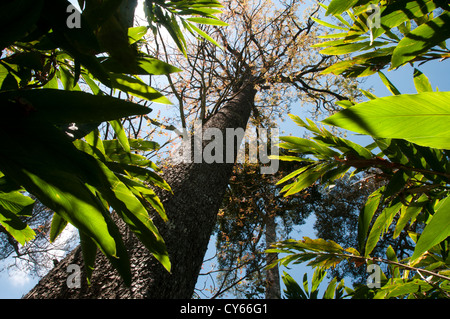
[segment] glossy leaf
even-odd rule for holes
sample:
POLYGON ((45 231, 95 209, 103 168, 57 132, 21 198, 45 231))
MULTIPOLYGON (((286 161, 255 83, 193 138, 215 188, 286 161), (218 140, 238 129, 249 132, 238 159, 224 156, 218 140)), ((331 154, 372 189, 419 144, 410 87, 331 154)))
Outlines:
POLYGON ((145 99, 156 103, 167 104, 172 104, 168 99, 159 92, 139 79, 125 75, 121 74, 113 74, 112 77, 113 87, 119 89, 132 95, 136 97, 145 99))
POLYGON ((0 192, 0 223, 11 236, 12 236, 22 245, 35 237, 35 232, 18 216, 29 213, 24 213, 25 210, 31 210, 34 204, 34 200, 18 192, 12 192, 6 193, 0 192))
POLYGON ((154 172, 146 168, 134 165, 122 164, 115 163, 111 162, 106 162, 107 166, 112 170, 118 173, 121 173, 125 175, 130 175, 133 177, 137 178, 142 181, 145 181, 162 189, 172 192, 170 185, 160 176, 154 172))
POLYGON ((91 280, 90 280, 94 269, 97 252, 97 247, 95 243, 90 237, 85 235, 84 233, 80 231, 79 233, 80 239, 80 244, 82 251, 86 277, 89 286, 91 284, 91 280))
POLYGON ((288 273, 284 272, 283 273, 282 279, 285 286, 285 288, 283 291, 285 295, 288 299, 308 299, 307 296, 303 290, 300 286, 288 273))
MULTIPOLYGON (((129 143, 131 148, 134 150, 141 151, 145 151, 158 150, 160 146, 159 145, 158 143, 151 141, 140 139, 129 139, 129 143)), ((111 154, 115 153, 120 152, 120 142, 116 139, 112 139, 114 140, 104 140, 103 143, 105 150, 106 154, 110 155, 111 154)))
POLYGON ((146 209, 142 204, 126 186, 103 163, 97 162, 103 171, 109 185, 113 186, 110 188, 100 188, 102 191, 102 195, 128 225, 146 247, 169 272, 171 267, 164 241, 150 218, 146 209))
POLYGON ((146 26, 140 26, 136 27, 128 28, 128 31, 129 43, 132 44, 138 41, 143 37, 144 37, 148 30, 148 27, 146 26))
MULTIPOLYGON (((139 199, 140 198, 148 202, 161 216, 166 221, 168 220, 161 202, 154 192, 146 186, 141 183, 125 177, 131 175, 125 170, 130 168, 139 169, 140 172, 145 171, 146 176, 139 176, 142 181, 146 180, 151 184, 165 187, 170 191, 170 186, 160 177, 156 174, 144 168, 132 165, 122 165, 118 163, 91 159, 99 169, 90 176, 98 182, 95 185, 102 197, 128 225, 149 250, 163 265, 170 272, 170 263, 165 246, 164 242, 149 216, 147 210, 139 199), (151 175, 152 179, 147 177, 151 175), (112 170, 108 169, 108 165, 112 170), (118 175, 113 172, 114 170, 118 175)), ((80 149, 84 149, 88 154, 95 155, 95 148, 86 148, 87 144, 81 141, 77 141, 76 146, 80 149)), ((115 151, 119 150, 117 139, 115 151)))
POLYGON ((370 224, 374 215, 377 210, 381 200, 384 187, 378 189, 371 194, 364 205, 360 212, 358 223, 358 241, 359 249, 363 252, 365 245, 366 241, 366 237, 368 234, 370 224))
POLYGON ((191 22, 195 22, 195 23, 212 25, 221 26, 228 26, 228 24, 222 21, 217 19, 205 18, 200 18, 195 17, 191 18, 187 18, 186 20, 191 22))
POLYGON ((374 299, 386 299, 398 297, 408 295, 414 293, 424 293, 428 291, 434 287, 422 280, 415 279, 410 281, 406 281, 400 278, 396 278, 389 282, 387 285, 383 286, 381 290, 375 295, 374 299))
POLYGON ((432 86, 431 85, 428 79, 420 70, 416 69, 414 69, 414 84, 417 91, 417 93, 428 92, 433 92, 432 86))
POLYGON ((388 89, 393 95, 400 95, 401 93, 399 91, 392 82, 388 79, 384 73, 380 71, 378 73, 382 81, 388 89))
POLYGON ((377 28, 374 32, 373 36, 376 38, 380 36, 386 32, 394 28, 399 26, 406 21, 413 20, 422 17, 424 14, 432 12, 436 7, 436 6, 433 0, 410 0, 406 1, 396 1, 390 4, 385 8, 381 14, 380 25, 381 23, 381 28, 377 28))
POLYGON ((205 32, 193 24, 192 23, 188 23, 189 28, 193 29, 193 30, 201 36, 215 45, 223 50, 222 46, 215 40, 205 32))
POLYGON ((336 287, 337 279, 335 276, 329 283, 324 293, 323 298, 324 299, 332 299, 335 297, 336 291, 336 287))
POLYGON ((311 19, 319 24, 329 28, 336 29, 347 30, 347 28, 335 25, 319 19, 314 17, 311 17, 311 19))
POLYGON ((383 236, 391 224, 395 214, 397 213, 402 205, 402 202, 394 202, 388 207, 383 210, 379 215, 375 221, 373 225, 367 238, 365 249, 365 256, 369 256, 369 255, 375 247, 379 240, 381 236, 383 236))
POLYGON ((50 233, 50 242, 54 242, 56 239, 61 233, 64 230, 68 223, 66 220, 59 215, 55 213, 53 216, 51 224, 50 233))
POLYGON ((355 43, 343 44, 326 48, 320 51, 321 54, 332 55, 342 55, 368 49, 370 48, 370 42, 359 42, 355 43))
POLYGON ((326 15, 337 15, 341 14, 351 8, 357 3, 359 3, 359 0, 350 0, 352 1, 344 0, 332 0, 328 6, 328 8, 326 12, 326 15))
POLYGON ((443 14, 419 26, 404 37, 396 47, 393 53, 391 68, 396 68, 408 62, 449 38, 450 30, 450 12, 444 12, 443 14))
POLYGON ((422 194, 418 199, 410 203, 407 208, 403 211, 402 211, 395 228, 393 238, 395 238, 399 236, 401 231, 405 228, 406 224, 411 220, 411 224, 414 222, 417 216, 422 210, 425 205, 429 202, 428 196, 426 194, 422 194))
POLYGON ((119 63, 113 59, 109 58, 103 61, 102 64, 105 68, 112 72, 117 73, 131 74, 138 75, 162 75, 180 72, 181 70, 167 63, 151 57, 139 57, 135 59, 135 63, 134 67, 126 67, 119 63))
POLYGON ((415 248, 414 252, 411 258, 414 260, 420 257, 424 253, 429 250, 434 246, 438 244, 449 236, 450 236, 450 195, 444 199, 437 205, 439 205, 429 223, 428 223, 420 236, 415 248))
POLYGON ((389 63, 391 59, 391 55, 395 47, 390 47, 384 48, 384 47, 374 52, 367 52, 343 61, 334 64, 330 66, 321 73, 326 74, 332 73, 336 75, 342 74, 346 76, 352 77, 354 76, 359 77, 371 75, 377 72, 379 65, 383 65, 389 63))
POLYGON ((125 152, 129 154, 131 150, 128 138, 122 124, 119 120, 115 120, 113 121, 109 121, 117 137, 117 140, 120 144, 125 152))
POLYGON ((154 191, 150 188, 134 180, 119 176, 120 180, 125 184, 136 197, 150 204, 160 216, 163 220, 167 222, 168 220, 164 207, 160 200, 154 191))
MULTIPOLYGON (((187 58, 186 45, 186 41, 181 31, 175 16, 174 14, 170 15, 168 13, 164 13, 162 9, 158 6, 153 7, 153 12, 157 20, 156 21, 162 25, 168 32, 176 44, 178 48, 183 54, 187 58)), ((148 19, 150 17, 147 15, 148 19)))
POLYGON ((10 103, 11 111, 6 107, 0 110, 1 115, 4 119, 8 116, 8 112, 13 112, 12 108, 27 108, 31 119, 47 121, 55 124, 74 123, 94 123, 106 121, 133 115, 143 115, 148 113, 152 110, 147 107, 108 96, 94 95, 88 93, 77 91, 67 91, 51 89, 38 89, 34 90, 28 90, 8 91, 0 93, 0 100, 5 104, 10 103))
POLYGON ((3 147, 1 151, 0 169, 12 180, 37 197, 39 201, 76 227, 85 234, 93 239, 101 250, 118 270, 128 284, 130 283, 128 255, 122 241, 121 236, 108 211, 92 192, 88 184, 98 186, 98 182, 95 178, 99 173, 99 169, 88 155, 77 150, 61 131, 49 124, 29 121, 22 129, 21 134, 12 136, 7 128, 1 131, 0 138, 3 147), (35 134, 36 130, 40 134, 35 134))

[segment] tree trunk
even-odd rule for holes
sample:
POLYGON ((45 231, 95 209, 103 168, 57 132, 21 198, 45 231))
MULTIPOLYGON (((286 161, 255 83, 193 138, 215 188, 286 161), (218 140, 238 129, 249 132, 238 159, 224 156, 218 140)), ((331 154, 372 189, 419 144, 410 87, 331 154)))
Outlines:
MULTIPOLYGON (((226 163, 224 154, 224 163, 195 163, 191 161, 187 163, 168 163, 163 176, 172 188, 174 195, 162 191, 158 193, 168 216, 170 222, 164 223, 157 215, 153 220, 165 240, 172 265, 172 270, 170 274, 150 255, 146 249, 122 223, 118 222, 123 234, 124 241, 129 251, 132 270, 132 287, 126 287, 115 270, 102 254, 98 254, 96 265, 89 288, 83 279, 80 288, 69 288, 73 273, 67 272, 70 264, 80 265, 83 272, 81 248, 77 248, 72 252, 42 279, 24 298, 183 298, 191 298, 215 222, 234 163, 226 163)), ((209 128, 219 129, 224 137, 226 128, 245 128, 250 115, 256 92, 252 85, 245 85, 221 110, 210 118, 203 126, 203 131, 209 128)), ((239 145, 235 144, 233 150, 235 161, 239 145)), ((228 150, 224 145, 223 150, 228 150)))
MULTIPOLYGON (((278 264, 272 268, 266 270, 266 284, 265 295, 266 299, 281 299, 280 277, 278 264)), ((275 215, 268 212, 266 217, 265 228, 266 247, 267 249, 271 248, 271 245, 276 242, 276 228, 275 215)), ((272 263, 279 258, 276 253, 266 254, 266 260, 268 265, 272 263)))

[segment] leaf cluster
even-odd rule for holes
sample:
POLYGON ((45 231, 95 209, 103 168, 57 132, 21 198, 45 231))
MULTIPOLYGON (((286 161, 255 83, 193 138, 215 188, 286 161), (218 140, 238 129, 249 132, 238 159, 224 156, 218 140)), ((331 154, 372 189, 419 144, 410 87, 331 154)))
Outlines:
POLYGON ((449 33, 450 23, 448 8, 442 7, 439 1, 429 0, 413 0, 389 2, 365 1, 347 1, 333 0, 328 6, 322 5, 326 10, 325 16, 332 16, 338 21, 337 25, 316 19, 316 21, 337 32, 320 37, 327 40, 315 46, 324 48, 320 53, 328 55, 336 55, 351 54, 352 58, 346 59, 327 68, 323 73, 331 73, 348 77, 358 77, 371 75, 387 67, 391 70, 402 66, 408 63, 418 62, 423 63, 434 60, 445 59, 449 57, 450 52, 445 43, 449 33))
POLYGON ((325 10, 341 22, 342 26, 321 22, 326 26, 346 32, 334 35, 342 40, 324 42, 323 54, 345 54, 373 50, 358 56, 348 58, 324 71, 347 76, 371 75, 377 72, 394 96, 379 98, 367 92, 363 92, 370 100, 357 104, 350 101, 337 102, 344 109, 324 120, 324 124, 336 126, 370 136, 374 142, 364 147, 334 135, 324 128, 320 128, 310 120, 306 122, 295 116, 290 116, 298 125, 305 128, 313 134, 313 138, 283 137, 280 146, 293 152, 306 154, 305 158, 279 156, 281 160, 298 161, 310 161, 309 165, 286 175, 279 183, 291 182, 282 189, 287 197, 317 182, 328 185, 348 171, 354 174, 362 171, 371 172, 376 179, 384 180, 385 184, 371 194, 359 214, 358 229, 358 246, 345 249, 331 241, 305 239, 280 243, 277 251, 289 253, 280 262, 284 263, 309 261, 311 266, 329 268, 345 260, 361 265, 379 262, 388 265, 388 275, 383 274, 382 287, 369 293, 367 287, 352 292, 352 297, 399 298, 432 298, 449 297, 449 229, 448 190, 450 174, 447 131, 442 126, 445 121, 449 98, 446 92, 434 92, 426 76, 417 69, 413 70, 417 94, 406 95, 401 93, 379 69, 390 64, 391 69, 410 63, 446 58, 448 50, 443 42, 448 38, 447 7, 438 9, 439 3, 435 1, 411 1, 381 2, 380 12, 381 26, 375 29, 369 20, 369 7, 374 1, 347 1, 333 0, 325 10), (397 259, 400 248, 387 247, 384 258, 373 257, 373 251, 379 240, 388 232, 392 232, 395 239, 404 232, 415 249, 405 258, 397 259), (389 37, 386 42, 374 41, 383 35, 389 37), (351 18, 351 24, 343 18, 343 11, 351 18), (369 41, 364 40, 364 33, 369 33, 369 41), (394 28, 398 28, 402 35, 396 34, 394 28), (382 212, 375 213, 381 206, 382 212))
MULTIPOLYGON (((79 12, 65 0, 16 1, 2 1, 0 5, 2 32, 0 37, 0 133, 0 224, 22 246, 37 234, 25 221, 34 206, 32 195, 54 212, 50 232, 50 240, 54 241, 69 222, 78 228, 89 281, 98 249, 105 254, 120 274, 127 285, 131 284, 129 258, 119 230, 112 217, 112 210, 118 215, 169 272, 171 267, 164 241, 148 213, 153 209, 165 222, 167 218, 163 207, 153 188, 171 191, 170 187, 159 174, 161 170, 141 153, 159 149, 159 144, 145 140, 128 138, 121 119, 126 117, 147 115, 152 109, 133 102, 133 97, 156 103, 171 104, 168 99, 145 82, 141 77, 169 74, 180 70, 141 51, 140 43, 149 28, 168 25, 159 13, 149 15, 149 26, 133 27, 127 23, 120 0, 101 1, 89 0, 78 1, 83 11, 79 12), (97 126, 107 121, 116 134, 113 140, 102 139, 97 126), (116 97, 122 92, 128 96, 127 100, 116 97)), ((159 12, 163 9, 172 12, 170 26, 178 25, 177 16, 189 17, 193 23, 208 23, 210 19, 216 21, 218 3, 214 1, 157 1, 153 4, 149 0, 147 6, 159 12)), ((174 37, 181 40, 183 35, 177 32, 174 37)))

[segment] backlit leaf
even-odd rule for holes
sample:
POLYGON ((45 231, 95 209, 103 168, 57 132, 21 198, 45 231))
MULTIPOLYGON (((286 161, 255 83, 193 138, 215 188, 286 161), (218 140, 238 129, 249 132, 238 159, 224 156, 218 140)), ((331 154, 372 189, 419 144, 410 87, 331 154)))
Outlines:
POLYGON ((396 47, 393 53, 391 68, 396 68, 408 62, 449 38, 450 30, 450 12, 444 12, 443 14, 419 26, 404 37, 396 47))
POLYGON ((366 102, 361 103, 341 111, 324 120, 324 123, 341 127, 356 132, 382 138, 393 138, 404 139, 417 144, 428 147, 450 149, 450 128, 448 121, 450 114, 450 92, 425 92, 418 94, 405 94, 380 98, 366 102))
POLYGON ((420 236, 415 248, 412 258, 413 260, 418 258, 425 252, 431 249, 431 248, 439 243, 450 235, 450 196, 448 196, 439 203, 437 204, 439 205, 430 222, 428 223, 420 236))

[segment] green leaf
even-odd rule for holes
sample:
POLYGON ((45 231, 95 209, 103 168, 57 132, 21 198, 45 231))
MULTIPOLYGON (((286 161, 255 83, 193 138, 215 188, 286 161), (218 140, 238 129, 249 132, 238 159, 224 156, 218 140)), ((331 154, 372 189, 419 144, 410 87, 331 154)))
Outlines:
POLYGON ((284 196, 286 197, 297 193, 310 186, 314 183, 327 171, 330 166, 331 165, 319 165, 319 166, 313 169, 307 170, 300 175, 285 194, 284 196))
MULTIPOLYGON (((386 255, 387 259, 394 262, 398 262, 398 260, 395 252, 391 245, 390 244, 386 250, 386 255)), ((400 277, 400 272, 399 268, 395 265, 389 265, 389 267, 391 274, 392 277, 396 278, 400 277)))
POLYGON ((118 142, 119 142, 123 149, 126 153, 130 154, 131 150, 128 138, 122 124, 120 120, 116 120, 112 121, 109 121, 109 122, 113 128, 117 137, 118 142))
POLYGON ((380 65, 384 65, 390 62, 390 57, 395 47, 388 47, 386 48, 380 48, 379 50, 372 52, 367 52, 360 55, 354 57, 349 60, 345 60, 334 64, 329 67, 322 72, 322 74, 327 74, 332 73, 336 75, 343 74, 350 77, 354 77, 365 76, 370 75, 376 73, 380 65))
POLYGON ((366 241, 366 237, 368 233, 369 227, 373 217, 380 203, 384 189, 384 186, 375 191, 371 194, 363 207, 360 212, 358 224, 358 243, 360 251, 364 251, 366 241))
POLYGON ((334 136, 317 136, 313 139, 322 142, 322 144, 335 148, 342 152, 343 154, 347 155, 351 153, 355 154, 364 159, 369 159, 373 158, 373 154, 365 148, 349 140, 334 136))
POLYGON ((336 29, 344 30, 348 30, 348 28, 335 25, 332 24, 327 22, 314 17, 311 17, 311 19, 319 24, 329 28, 336 29))
POLYGON ((307 295, 305 293, 301 288, 299 285, 290 275, 283 271, 283 274, 282 279, 284 284, 286 288, 283 291, 285 295, 288 299, 308 299, 307 295))
POLYGON ((87 136, 86 134, 85 138, 86 142, 92 147, 100 152, 100 154, 96 151, 93 152, 86 150, 86 145, 81 140, 77 140, 73 142, 74 144, 78 149, 94 156, 101 157, 99 158, 104 159, 106 153, 105 152, 105 148, 98 129, 91 131, 87 136))
POLYGON ((411 220, 411 223, 413 223, 418 214, 422 211, 423 207, 429 202, 428 196, 426 194, 422 194, 416 201, 410 203, 406 209, 406 210, 402 211, 398 221, 395 229, 394 232, 393 238, 397 238, 405 227, 407 223, 411 220))
POLYGON ((330 282, 327 287, 325 292, 323 296, 323 299, 333 299, 335 296, 337 279, 335 276, 330 282))
POLYGON ((322 282, 326 275, 326 271, 321 268, 316 268, 313 274, 312 280, 311 283, 312 283, 311 288, 311 292, 318 291, 319 286, 322 282))
POLYGON ((309 166, 305 166, 290 173, 284 177, 279 181, 278 181, 276 185, 279 185, 298 175, 311 168, 311 165, 307 165, 309 166))
POLYGON ((420 236, 411 259, 414 260, 420 257, 424 253, 429 250, 434 246, 438 244, 449 236, 450 236, 450 195, 437 204, 439 205, 436 210, 429 223, 428 223, 420 236))
MULTIPOLYGON (((123 165, 113 162, 101 162, 100 160, 89 157, 92 162, 99 168, 89 176, 95 182, 93 184, 100 195, 116 212, 128 225, 146 247, 165 268, 170 272, 170 263, 164 241, 150 218, 146 209, 141 202, 135 195, 142 197, 157 208, 154 208, 160 213, 163 219, 167 220, 165 213, 159 200, 151 190, 147 190, 142 184, 121 176, 118 176, 106 166, 112 166, 120 173, 126 175, 133 175, 124 170, 124 166, 128 169, 131 167, 140 171, 144 171, 149 175, 153 176, 144 168, 131 165, 123 165), (123 181, 130 185, 132 189, 131 191, 123 181)), ((152 172, 151 173, 155 175, 158 183, 171 189, 164 180, 156 174, 152 172)), ((77 141, 77 146, 83 149, 86 144, 81 141, 77 141)), ((85 149, 87 153, 93 153, 94 150, 85 149)))
POLYGON ((321 155, 327 157, 333 158, 335 156, 339 156, 340 154, 327 147, 323 146, 316 142, 308 139, 291 136, 283 136, 279 139, 286 142, 289 144, 283 144, 285 143, 280 144, 280 147, 289 149, 290 150, 305 154, 313 154, 317 156, 321 155))
POLYGON ((450 115, 450 108, 448 102, 450 99, 450 92, 425 92, 418 94, 405 94, 381 98, 361 103, 341 111, 324 120, 323 123, 341 127, 348 130, 381 138, 392 138, 405 139, 413 143, 434 148, 442 149, 450 149, 450 128, 448 125, 448 119, 450 115))
POLYGON ((112 72, 120 74, 121 73, 127 74, 142 75, 162 75, 174 73, 181 72, 181 70, 167 63, 157 59, 150 57, 139 57, 135 59, 135 67, 131 69, 127 67, 111 58, 109 58, 103 61, 102 64, 105 68, 112 72))
MULTIPOLYGON (((161 24, 167 30, 179 49, 185 57, 187 57, 186 48, 186 41, 181 31, 175 16, 173 13, 171 16, 165 14, 159 6, 155 6, 152 11, 157 19, 157 22, 161 24)), ((150 25, 153 24, 153 21, 149 21, 150 25)), ((149 19, 150 17, 148 14, 147 16, 149 19)))
POLYGON ((396 195, 406 184, 409 179, 409 176, 402 170, 398 170, 390 179, 383 193, 384 197, 387 198, 391 196, 396 195))
MULTIPOLYGON (((131 148, 134 150, 141 151, 146 151, 157 150, 161 147, 158 143, 151 141, 140 139, 129 139, 129 143, 131 148)), ((106 155, 110 155, 114 153, 120 152, 121 147, 119 141, 115 139, 111 140, 104 140, 103 143, 105 149, 106 155)))
POLYGON ((168 218, 166 214, 162 203, 154 191, 150 188, 134 180, 119 176, 119 178, 133 193, 137 197, 143 200, 148 202, 158 213, 163 220, 167 222, 168 218))
POLYGON ((50 233, 50 242, 54 242, 56 239, 61 233, 64 230, 68 223, 66 220, 59 215, 55 213, 53 216, 51 224, 50 233))
POLYGON ((222 21, 218 19, 205 18, 191 17, 193 18, 188 18, 185 20, 192 22, 202 24, 212 25, 219 26, 228 26, 228 23, 222 21))
MULTIPOLYGON (((98 184, 99 167, 95 165, 94 158, 78 150, 74 146, 61 131, 52 125, 44 122, 36 122, 29 119, 24 121, 20 134, 12 133, 4 123, 0 130, 0 142, 3 146, 0 150, 0 170, 9 178, 17 184, 22 186, 29 192, 37 197, 39 201, 76 227, 85 234, 93 239, 100 249, 119 272, 128 286, 131 278, 128 254, 122 241, 120 233, 111 218, 108 210, 92 191, 98 184)), ((109 184, 101 186, 108 188, 109 184)))
POLYGON ((144 37, 148 30, 148 27, 146 26, 140 26, 136 27, 128 28, 128 33, 129 43, 132 44, 138 41, 143 37, 144 37))
POLYGON ((377 98, 377 96, 376 96, 372 93, 366 90, 360 89, 361 93, 370 100, 373 100, 377 98))
POLYGON ((128 225, 146 247, 165 268, 170 272, 171 266, 164 241, 149 216, 147 211, 140 201, 136 197, 123 182, 102 163, 97 161, 103 172, 108 182, 108 184, 113 186, 101 189, 102 195, 111 205, 119 215, 128 225))
POLYGON ((97 247, 95 243, 90 237, 85 235, 84 233, 80 231, 79 233, 80 237, 80 243, 82 250, 86 276, 86 278, 89 286, 91 284, 90 280, 94 269, 95 261, 97 253, 97 247))
POLYGON ((354 6, 355 4, 359 2, 359 0, 350 0, 352 1, 344 0, 332 0, 330 3, 326 12, 326 15, 337 15, 341 14, 354 6))
POLYGON ((385 75, 385 74, 380 71, 378 73, 382 81, 386 86, 390 92, 394 95, 399 95, 401 94, 397 88, 394 85, 385 75))
POLYGON ((423 54, 433 47, 448 39, 450 34, 450 12, 444 12, 443 14, 419 26, 404 37, 399 43, 393 53, 392 59, 391 68, 396 68, 410 61, 423 54))
POLYGON ((343 44, 326 48, 320 51, 321 54, 332 55, 342 55, 351 53, 362 50, 365 50, 371 47, 370 42, 359 42, 355 43, 343 44))
POLYGON ((34 90, 24 90, 0 92, 0 100, 4 106, 0 113, 0 117, 7 118, 9 112, 13 112, 12 108, 28 108, 29 118, 34 120, 50 122, 54 124, 79 123, 96 123, 120 118, 133 115, 143 115, 149 113, 151 109, 138 104, 125 101, 114 97, 95 95, 78 91, 67 91, 52 89, 38 89, 34 90))
POLYGON ((145 181, 162 189, 172 192, 170 185, 160 176, 154 172, 149 170, 145 168, 134 165, 120 164, 111 162, 107 162, 108 167, 112 170, 116 172, 121 173, 125 175, 130 175, 142 181, 145 181))
MULTIPOLYGON (((396 27, 403 30, 402 23, 407 21, 416 19, 422 17, 426 14, 431 12, 437 7, 432 0, 409 0, 407 1, 396 1, 391 3, 385 8, 381 14, 380 25, 381 23, 381 28, 377 28, 374 32, 374 38, 378 37, 385 33, 387 30, 391 30, 396 27)), ((409 29, 407 32, 409 33, 409 29)))
POLYGON ((325 240, 320 238, 316 239, 312 239, 307 237, 304 237, 302 241, 296 243, 296 247, 300 247, 304 249, 321 252, 336 253, 343 253, 343 249, 340 245, 335 242, 331 240, 325 240))
POLYGON ((197 33, 201 36, 215 45, 222 50, 223 50, 223 47, 215 40, 205 32, 196 26, 191 23, 188 22, 189 27, 191 28, 197 33))
POLYGON ((122 74, 112 74, 112 79, 113 87, 119 89, 124 92, 126 92, 136 97, 145 99, 156 103, 167 104, 171 105, 172 103, 164 96, 159 92, 153 88, 149 86, 139 79, 122 74))
POLYGON ((60 79, 66 91, 71 91, 73 90, 80 91, 80 87, 78 85, 75 81, 75 79, 71 72, 65 67, 61 65, 59 70, 57 73, 58 78, 60 79))
POLYGON ((395 201, 388 207, 383 210, 377 218, 374 223, 367 239, 365 250, 365 256, 369 256, 369 255, 375 247, 381 237, 382 237, 389 227, 395 215, 399 210, 402 205, 401 201, 397 201, 393 200, 395 201))
POLYGON ((387 285, 383 286, 381 290, 375 295, 374 299, 382 298, 385 299, 393 298, 407 295, 413 293, 424 293, 428 291, 434 287, 424 281, 419 279, 415 279, 410 281, 406 281, 399 278, 395 278, 390 281, 387 285))
POLYGON ((34 204, 34 200, 29 197, 25 196, 18 192, 12 192, 6 193, 0 192, 0 223, 11 236, 12 236, 22 245, 35 237, 35 232, 23 221, 19 217, 26 210, 31 210, 34 204))
POLYGON ((431 85, 428 79, 422 72, 417 69, 414 69, 414 84, 417 91, 417 93, 428 92, 433 92, 432 86, 431 85))
POLYGON ((109 218, 108 213, 97 201, 89 190, 78 180, 65 172, 53 170, 46 172, 40 171, 41 178, 36 175, 26 171, 22 170, 23 174, 15 173, 14 177, 34 193, 44 205, 52 209, 63 218, 91 237, 99 246, 102 251, 119 270, 124 279, 128 278, 129 266, 126 255, 126 250, 121 242, 120 235, 118 230, 112 232, 112 222, 109 218))

